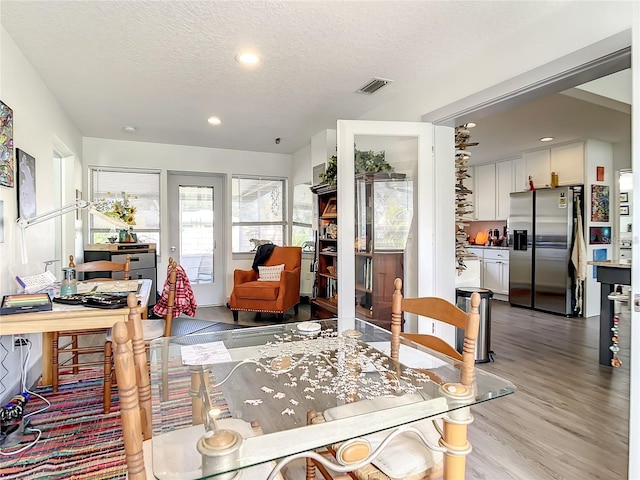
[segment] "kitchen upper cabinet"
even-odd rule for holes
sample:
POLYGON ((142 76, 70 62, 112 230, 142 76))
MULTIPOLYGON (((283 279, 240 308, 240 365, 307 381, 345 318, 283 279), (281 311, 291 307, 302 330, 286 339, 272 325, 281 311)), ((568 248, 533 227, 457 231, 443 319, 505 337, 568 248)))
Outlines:
POLYGON ((474 171, 475 196, 474 200, 475 206, 475 218, 478 220, 496 220, 496 171, 495 164, 475 166, 474 171))
POLYGON ((509 210, 510 194, 513 190, 513 161, 504 161, 496 164, 496 182, 497 186, 496 191, 496 198, 495 219, 502 220, 506 220, 509 215, 509 210))
POLYGON ((512 160, 512 169, 513 175, 512 192, 517 192, 529 190, 528 179, 526 172, 526 167, 524 158, 523 157, 512 160))
POLYGON ((476 196, 475 173, 475 167, 469 166, 467 170, 468 178, 463 179, 463 185, 467 188, 473 193, 467 195, 467 201, 471 203, 471 212, 465 216, 470 219, 475 220, 477 219, 475 200, 476 196))
POLYGON ((525 165, 527 180, 530 175, 536 188, 542 188, 549 187, 551 182, 551 172, 557 172, 560 185, 572 185, 584 183, 584 161, 585 155, 583 141, 570 144, 564 145, 523 153, 525 165))
POLYGON ((558 175, 558 185, 574 185, 584 183, 584 144, 580 142, 572 144, 559 146, 551 148, 550 157, 550 172, 556 172, 558 175))
POLYGON ((513 190, 513 161, 503 161, 495 164, 483 165, 474 167, 473 175, 474 177, 474 200, 475 213, 474 218, 477 220, 507 220, 509 213, 509 208, 510 194, 513 190))
POLYGON ((551 179, 551 153, 550 148, 523 153, 523 157, 525 162, 525 170, 527 181, 530 176, 532 180, 535 188, 544 188, 549 186, 551 179))

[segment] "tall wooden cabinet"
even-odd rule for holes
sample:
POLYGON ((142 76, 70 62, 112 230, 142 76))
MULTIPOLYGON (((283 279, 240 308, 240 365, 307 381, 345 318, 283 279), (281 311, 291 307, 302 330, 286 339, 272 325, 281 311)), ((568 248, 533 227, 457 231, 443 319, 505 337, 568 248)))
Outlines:
MULTIPOLYGON (((355 287, 354 298, 357 316, 385 328, 391 328, 391 306, 394 278, 403 278, 403 260, 408 222, 403 223, 399 219, 406 210, 409 195, 404 174, 386 173, 356 174, 355 181, 355 229, 356 237, 354 241, 355 269, 355 287)), ((339 269, 337 254, 339 233, 337 229, 337 192, 335 187, 316 186, 311 189, 317 194, 318 210, 318 233, 316 282, 315 295, 311 302, 313 318, 325 318, 338 315, 337 300, 339 269)))

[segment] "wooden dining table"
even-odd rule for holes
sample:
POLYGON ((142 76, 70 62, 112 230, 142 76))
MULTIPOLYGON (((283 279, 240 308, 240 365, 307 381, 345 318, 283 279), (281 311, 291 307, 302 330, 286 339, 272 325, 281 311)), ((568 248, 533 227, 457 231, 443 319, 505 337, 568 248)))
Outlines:
MULTIPOLYGON (((80 305, 69 305, 54 302, 51 310, 31 313, 17 313, 6 315, 0 315, 0 336, 11 335, 21 335, 39 333, 43 334, 42 351, 42 375, 41 384, 50 386, 52 379, 52 350, 51 333, 68 331, 105 329, 110 328, 119 321, 127 322, 130 311, 128 307, 113 309, 87 307, 80 305)), ((78 283, 78 293, 87 292, 99 288, 104 292, 116 292, 125 281, 120 280, 95 282, 89 281, 78 283)), ((139 309, 145 316, 152 283, 151 279, 127 280, 138 284, 136 292, 139 302, 139 309)))

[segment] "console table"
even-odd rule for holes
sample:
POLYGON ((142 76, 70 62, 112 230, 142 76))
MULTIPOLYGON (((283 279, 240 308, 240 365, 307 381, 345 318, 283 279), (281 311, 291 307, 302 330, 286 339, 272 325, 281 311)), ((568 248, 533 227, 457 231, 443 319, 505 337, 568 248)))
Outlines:
POLYGON ((614 325, 613 319, 614 315, 614 302, 607 297, 614 291, 615 284, 627 285, 631 285, 631 263, 623 260, 617 261, 591 261, 587 263, 597 267, 596 277, 601 286, 600 315, 599 352, 599 365, 611 366, 611 361, 613 357, 613 353, 609 348, 611 341, 612 334, 611 329, 614 325))

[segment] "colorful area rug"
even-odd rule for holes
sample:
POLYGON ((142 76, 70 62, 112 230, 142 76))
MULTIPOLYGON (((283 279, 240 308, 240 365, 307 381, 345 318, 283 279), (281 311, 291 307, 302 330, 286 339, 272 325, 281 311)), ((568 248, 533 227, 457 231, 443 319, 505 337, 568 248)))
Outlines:
MULTIPOLYGON (((103 414, 102 399, 102 370, 86 370, 71 383, 61 384, 57 393, 52 393, 51 387, 38 388, 35 392, 46 398, 52 404, 47 410, 29 417, 22 443, 11 447, 2 447, 0 461, 0 479, 56 479, 95 480, 126 479, 126 471, 117 388, 113 389, 111 414, 103 414), (20 453, 9 455, 34 441, 37 435, 29 429, 42 430, 42 436, 36 444, 20 453)), ((26 407, 25 414, 39 410, 47 404, 33 395, 26 407)), ((183 412, 176 412, 177 423, 191 424, 191 406, 186 404, 183 412)))

